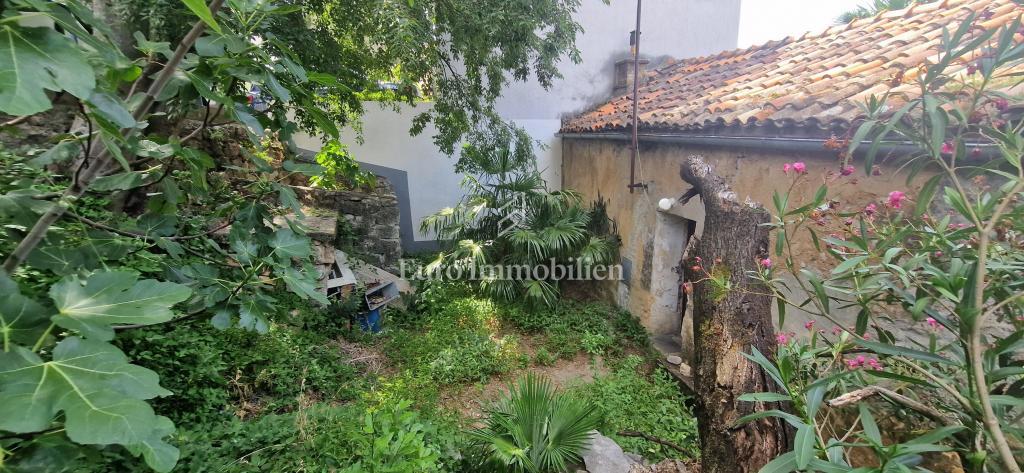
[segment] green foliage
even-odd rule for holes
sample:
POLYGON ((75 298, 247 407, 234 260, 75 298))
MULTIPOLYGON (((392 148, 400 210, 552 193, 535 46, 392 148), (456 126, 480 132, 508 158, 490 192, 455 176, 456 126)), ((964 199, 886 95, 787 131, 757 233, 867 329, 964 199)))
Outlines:
POLYGON ((535 352, 534 357, 534 361, 537 365, 544 366, 553 366, 558 359, 553 355, 545 348, 541 347, 535 352))
MULTIPOLYGON (((557 65, 565 58, 580 60, 574 42, 580 27, 572 18, 581 3, 577 0, 519 0, 514 2, 465 0, 450 1, 372 2, 344 0, 315 0, 290 3, 251 27, 252 34, 261 36, 287 53, 280 60, 316 68, 305 75, 318 92, 312 99, 321 111, 295 110, 300 124, 319 129, 322 120, 342 124, 357 122, 364 110, 363 100, 379 100, 393 106, 427 98, 434 103, 417 117, 412 132, 420 133, 432 122, 437 132, 433 140, 446 153, 453 154, 461 141, 476 142, 491 128, 508 128, 494 112, 494 104, 509 81, 525 81, 534 78, 545 88, 558 76, 557 65)), ((181 21, 188 14, 179 1, 117 0, 111 3, 125 21, 153 41, 178 42, 192 24, 181 21)))
POLYGON ((648 348, 648 334, 637 319, 627 312, 599 303, 582 303, 571 301, 560 301, 553 308, 525 305, 508 305, 501 308, 500 315, 502 321, 526 332, 544 335, 543 347, 545 352, 558 358, 571 359, 582 351, 594 356, 601 355, 622 355, 627 348, 634 348, 642 351, 648 348))
MULTIPOLYGON (((5 411, 0 455, 5 467, 20 468, 53 456, 45 453, 76 449, 66 441, 87 445, 120 445, 158 471, 171 470, 179 452, 164 440, 175 431, 169 419, 156 415, 148 400, 168 394, 151 371, 133 365, 112 341, 116 332, 175 321, 179 317, 210 316, 217 326, 267 331, 277 298, 269 294, 285 288, 302 298, 324 301, 316 290, 308 239, 292 221, 283 229, 269 224, 282 208, 295 208, 294 195, 276 180, 287 178, 257 159, 247 168, 217 161, 188 142, 213 127, 211 118, 234 120, 248 127, 256 156, 272 143, 257 138, 269 129, 286 138, 295 128, 285 113, 297 110, 308 116, 320 116, 306 71, 273 42, 260 43, 252 33, 282 11, 266 3, 229 2, 225 9, 212 13, 203 2, 188 1, 185 5, 202 19, 190 21, 213 29, 193 43, 159 44, 138 34, 129 42, 145 55, 122 51, 113 29, 79 0, 60 2, 6 1, 0 39, 6 53, 0 61, 0 113, 28 115, 51 109, 53 99, 43 91, 66 92, 79 100, 83 127, 53 138, 48 149, 24 149, 26 156, 4 152, 5 172, 0 178, 0 221, 6 230, 0 246, 5 255, 4 304, 0 318, 5 329, 0 365, 0 393, 5 411), (274 95, 264 113, 247 108, 245 84, 256 84, 274 95), (212 238, 211 217, 231 224, 226 245, 212 238), (204 116, 199 129, 186 135, 176 123, 186 116, 204 116), (52 27, 25 27, 16 19, 20 16, 52 21, 52 27), (141 204, 128 204, 131 195, 148 196, 141 204), (113 192, 127 192, 122 199, 106 199, 113 192), (84 197, 87 190, 100 197, 84 197)), ((336 125, 324 119, 319 124, 327 136, 337 136, 336 125)))
POLYGON ((202 423, 221 418, 247 404, 245 415, 294 410, 301 394, 315 393, 316 397, 341 401, 355 399, 363 386, 355 371, 328 338, 333 332, 323 332, 275 323, 268 332, 262 335, 239 329, 218 330, 207 324, 176 327, 168 331, 150 330, 134 331, 118 340, 124 351, 141 365, 160 373, 163 385, 175 395, 157 400, 155 407, 180 423, 202 423))
POLYGON ((869 0, 866 4, 862 5, 851 11, 842 14, 836 20, 836 24, 846 24, 858 19, 871 18, 883 12, 891 10, 898 10, 906 8, 915 3, 930 3, 935 0, 869 0))
POLYGON ((432 232, 445 243, 445 250, 423 270, 428 277, 447 273, 448 268, 460 269, 461 278, 478 278, 480 287, 491 297, 508 301, 525 300, 550 306, 557 300, 559 280, 570 278, 584 279, 593 265, 610 263, 614 244, 606 237, 591 234, 587 227, 592 223, 592 212, 584 208, 577 193, 570 191, 548 191, 535 163, 530 142, 514 141, 514 137, 497 134, 492 141, 480 147, 468 146, 456 168, 461 172, 472 173, 463 180, 465 195, 455 207, 443 209, 421 221, 421 232, 432 232), (547 270, 553 261, 566 271, 547 270), (582 274, 569 274, 568 267, 580 268, 582 274), (533 270, 544 265, 545 272, 533 270))
MULTIPOLYGON (((956 27, 944 30, 941 54, 915 79, 919 94, 912 97, 891 93, 868 100, 865 118, 842 155, 844 170, 862 142, 869 143, 863 168, 870 174, 882 143, 891 140, 914 143, 917 149, 902 157, 909 187, 918 175, 928 176, 916 197, 895 189, 884 202, 871 203, 866 209, 844 209, 839 205, 827 205, 829 192, 844 182, 821 186, 813 201, 790 211, 787 204, 793 191, 775 195, 778 263, 773 269, 762 267, 756 275, 772 288, 783 318, 787 307, 796 307, 834 325, 834 332, 811 332, 807 338, 781 335, 779 353, 774 361, 755 350, 747 356, 772 377, 780 393, 758 393, 745 396, 751 402, 790 401, 792 412, 768 409, 742 419, 741 423, 769 415, 783 418, 798 430, 794 449, 766 466, 764 471, 906 471, 923 463, 922 454, 956 451, 964 471, 1020 471, 1018 448, 1024 440, 1019 421, 1024 414, 1022 403, 1024 315, 1024 244, 1024 207, 1020 206, 1024 182, 1023 120, 1009 112, 1019 106, 1019 98, 1005 93, 1021 83, 1016 71, 1024 61, 1024 48, 1016 40, 1021 20, 987 31, 978 12, 956 27), (829 421, 843 406, 822 401, 865 388, 878 391, 877 402, 860 401, 851 433, 835 431, 829 421), (795 262, 793 241, 805 235, 833 259, 835 267, 822 274, 795 262), (924 424, 917 430, 881 437, 879 424, 888 420, 894 408, 904 412, 904 421, 924 424), (843 229, 823 239, 814 228, 843 220, 843 229), (853 450, 872 456, 872 468, 857 468, 853 450), (912 336, 889 328, 918 326, 926 335, 912 336), (974 148, 988 145, 994 153, 990 160, 974 148), (857 317, 840 318, 837 308, 847 309, 857 317)), ((804 184, 800 174, 790 189, 804 184)))
POLYGON ((604 354, 606 349, 607 349, 613 345, 614 341, 610 336, 600 333, 586 331, 582 337, 580 342, 583 349, 586 353, 592 356, 599 356, 604 354))
MULTIPOLYGON (((231 473, 274 471, 415 472, 451 471, 448 466, 456 461, 452 456, 459 434, 449 423, 423 418, 405 400, 379 409, 368 409, 363 403, 338 406, 325 403, 313 404, 293 413, 268 415, 257 419, 243 422, 236 419, 197 425, 179 431, 176 439, 182 449, 182 456, 175 471, 190 472, 217 471, 231 473)), ((116 452, 106 452, 106 463, 122 471, 141 471, 116 452)))
POLYGON ((317 164, 324 168, 322 173, 310 178, 310 185, 330 189, 373 188, 376 184, 376 176, 370 172, 360 170, 359 165, 349 153, 345 146, 336 141, 330 141, 324 145, 315 157, 317 164))
MULTIPOLYGON (((414 315, 390 334, 385 346, 387 352, 402 366, 421 369, 433 380, 443 383, 457 383, 471 381, 485 381, 492 375, 507 372, 517 365, 519 352, 517 338, 509 335, 498 337, 496 333, 499 323, 495 306, 490 300, 476 296, 467 295, 447 300, 437 300, 435 294, 425 294, 418 305, 425 310, 418 315, 414 315)), ((459 291, 458 287, 448 290, 459 291)))
MULTIPOLYGON (((283 400, 309 388, 343 398, 330 351, 272 320, 289 297, 327 303, 317 290, 309 243, 299 222, 281 217, 301 212, 294 192, 285 183, 295 174, 316 175, 322 167, 299 165, 283 156, 282 171, 271 166, 295 131, 303 128, 327 141, 338 138, 339 126, 361 110, 360 98, 384 80, 403 84, 391 99, 412 99, 421 83, 431 90, 436 104, 417 120, 415 132, 433 120, 440 131, 435 140, 449 154, 463 137, 473 140, 478 127, 501 127, 492 107, 508 77, 524 81, 531 70, 546 87, 556 74, 555 63, 571 46, 579 27, 569 18, 579 4, 571 0, 533 0, 512 5, 475 2, 305 2, 277 5, 270 2, 114 1, 111 9, 96 10, 85 1, 7 0, 0 5, 0 113, 22 117, 49 110, 57 100, 75 104, 76 128, 47 140, 43 149, 0 150, 4 165, 0 177, 0 252, 5 258, 2 275, 0 390, 5 417, 0 423, 0 462, 5 470, 60 469, 80 455, 140 455, 151 469, 173 469, 178 451, 165 441, 175 432, 170 420, 153 412, 154 404, 182 421, 199 419, 255 392, 267 396, 255 403, 265 409, 290 409, 283 400), (242 151, 249 163, 225 162, 194 144, 233 122, 245 126, 253 146, 242 151), (159 324, 171 326, 207 320, 226 333, 149 330, 124 338, 115 335, 159 324), (165 376, 181 398, 150 400, 168 394, 151 371, 131 364, 122 347, 165 376), (178 379, 177 355, 190 353, 196 379, 178 379), (230 341, 252 349, 249 359, 218 345, 230 341), (251 89, 261 90, 261 107, 248 106, 251 89), (238 392, 225 397, 223 379, 226 374, 238 392), (259 341, 235 328, 269 334, 259 341), (448 75, 457 59, 462 74, 448 75)), ((325 162, 329 181, 365 179, 339 145, 325 162)), ((466 351, 481 364, 518 356, 479 337, 466 351)), ((438 378, 463 379, 471 374, 438 367, 438 378)), ((444 363, 454 366, 461 356, 453 351, 444 363)))
POLYGON ((593 383, 575 387, 572 392, 577 396, 598 407, 603 415, 603 422, 596 428, 604 434, 611 437, 626 450, 639 453, 647 459, 655 462, 667 458, 679 458, 680 452, 640 438, 617 436, 620 431, 637 431, 670 441, 688 450, 691 459, 699 455, 699 445, 696 420, 686 404, 688 400, 680 391, 676 382, 665 372, 656 370, 648 376, 642 373, 643 358, 633 355, 624 359, 612 373, 596 377, 593 383))
POLYGON ((567 471, 569 464, 578 461, 590 438, 590 432, 599 424, 599 416, 593 404, 578 400, 568 395, 556 393, 549 380, 529 374, 510 387, 509 392, 488 411, 485 426, 469 433, 472 440, 477 443, 480 457, 478 461, 490 471, 542 473, 567 471))

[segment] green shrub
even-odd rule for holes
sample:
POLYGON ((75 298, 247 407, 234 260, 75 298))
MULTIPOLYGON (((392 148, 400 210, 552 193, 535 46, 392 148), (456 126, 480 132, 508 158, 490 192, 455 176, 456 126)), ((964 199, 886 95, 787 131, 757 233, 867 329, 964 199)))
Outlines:
POLYGON ((590 433, 599 423, 598 413, 593 404, 581 401, 568 395, 557 393, 549 380, 535 376, 531 373, 523 378, 497 403, 490 409, 484 427, 470 432, 471 439, 475 442, 481 471, 498 471, 535 473, 558 472, 566 471, 569 464, 578 460, 589 440, 590 433))
POLYGON ((613 340, 610 336, 605 334, 586 331, 581 339, 581 346, 586 353, 592 356, 599 356, 604 354, 606 349, 613 345, 613 340))
POLYGON ((175 326, 168 329, 154 328, 126 331, 118 340, 121 348, 141 365, 157 372, 161 377, 161 384, 175 394, 154 400, 155 411, 179 423, 192 423, 218 419, 225 413, 234 411, 242 401, 252 404, 262 412, 288 411, 293 408, 299 395, 305 392, 314 392, 321 398, 335 400, 351 400, 358 395, 362 385, 355 369, 346 363, 346 359, 329 341, 324 332, 299 329, 287 324, 274 324, 266 335, 238 329, 218 330, 207 323, 197 322, 175 326))
POLYGON ((687 399, 680 391, 675 381, 665 372, 658 370, 648 377, 641 373, 642 358, 631 354, 610 374, 596 377, 593 383, 574 388, 571 392, 598 407, 603 415, 603 421, 598 430, 614 439, 624 450, 639 453, 649 460, 656 461, 667 458, 678 458, 681 453, 661 445, 637 438, 617 436, 617 432, 625 430, 638 431, 673 442, 689 451, 692 458, 698 456, 698 442, 696 421, 685 403, 687 399))
MULTIPOLYGON (((463 441, 462 435, 452 422, 445 419, 425 418, 406 401, 398 401, 376 408, 361 403, 338 406, 321 403, 287 414, 273 414, 247 421, 231 418, 218 422, 201 423, 179 428, 172 441, 181 449, 181 457, 174 471, 186 473, 212 472, 235 473, 280 472, 360 472, 393 473, 455 471, 458 467, 458 447, 463 441)), ((102 472, 150 472, 139 459, 133 457, 122 447, 106 447, 78 461, 73 470, 81 473, 102 472)))
POLYGON ((441 383, 458 383, 472 381, 485 381, 492 375, 507 372, 519 364, 518 338, 507 335, 499 338, 496 334, 500 325, 493 302, 487 299, 464 294, 458 285, 444 286, 434 285, 431 292, 423 296, 417 305, 420 311, 420 317, 410 317, 401 325, 391 332, 385 345, 387 353, 397 364, 405 368, 423 370, 434 380, 441 383))
POLYGON ((535 352, 534 357, 534 361, 537 365, 544 366, 553 366, 558 359, 553 355, 545 348, 541 347, 535 352))
POLYGON ((561 301, 552 308, 521 305, 514 305, 502 308, 500 314, 502 321, 521 330, 533 333, 543 334, 545 338, 543 346, 548 352, 559 358, 570 359, 582 351, 594 356, 601 355, 621 355, 625 347, 647 348, 648 344, 647 332, 638 321, 627 312, 602 303, 583 303, 571 301, 561 301), (626 341, 625 345, 615 341, 626 341))

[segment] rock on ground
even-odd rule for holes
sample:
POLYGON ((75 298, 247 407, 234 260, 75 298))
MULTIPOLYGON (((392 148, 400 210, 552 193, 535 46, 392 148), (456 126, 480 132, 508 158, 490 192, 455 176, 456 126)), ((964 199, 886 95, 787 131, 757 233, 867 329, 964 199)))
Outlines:
POLYGON ((592 439, 590 444, 586 450, 581 454, 586 468, 589 473, 630 473, 631 469, 634 465, 640 465, 635 460, 629 457, 623 452, 622 448, 611 439, 602 435, 596 431, 591 431, 592 439))

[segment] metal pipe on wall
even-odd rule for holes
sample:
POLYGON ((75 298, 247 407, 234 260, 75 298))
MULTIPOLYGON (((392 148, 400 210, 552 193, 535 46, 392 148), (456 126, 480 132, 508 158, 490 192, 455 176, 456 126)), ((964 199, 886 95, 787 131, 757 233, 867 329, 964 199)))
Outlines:
POLYGON ((630 181, 628 188, 631 195, 635 188, 643 185, 637 185, 635 179, 635 168, 639 153, 638 148, 638 91, 640 78, 639 77, 639 58, 641 27, 641 10, 642 0, 637 0, 636 25, 633 36, 633 77, 632 100, 632 152, 630 166, 630 181))

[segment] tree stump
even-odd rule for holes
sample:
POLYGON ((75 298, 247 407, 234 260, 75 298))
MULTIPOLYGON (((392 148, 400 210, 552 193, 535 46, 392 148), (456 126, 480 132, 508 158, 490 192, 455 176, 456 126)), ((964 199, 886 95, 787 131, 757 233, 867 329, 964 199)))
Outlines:
POLYGON ((755 411, 779 408, 777 403, 755 403, 739 401, 737 397, 744 393, 776 391, 778 387, 760 367, 743 356, 755 347, 771 359, 775 353, 774 331, 771 318, 771 299, 765 286, 749 275, 769 253, 768 211, 754 202, 739 202, 729 185, 700 157, 692 156, 681 166, 680 175, 692 188, 679 199, 684 203, 694 196, 701 197, 706 213, 702 237, 691 239, 685 254, 685 278, 692 286, 696 363, 694 379, 699 430, 702 452, 701 462, 703 473, 755 473, 773 458, 789 450, 790 433, 786 424, 778 418, 768 418, 742 425, 735 425, 738 419, 755 411))

